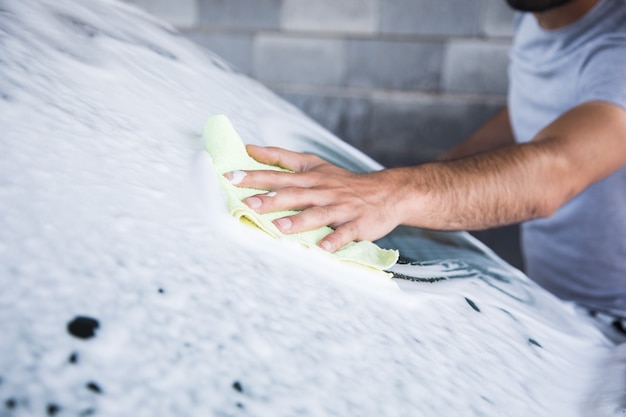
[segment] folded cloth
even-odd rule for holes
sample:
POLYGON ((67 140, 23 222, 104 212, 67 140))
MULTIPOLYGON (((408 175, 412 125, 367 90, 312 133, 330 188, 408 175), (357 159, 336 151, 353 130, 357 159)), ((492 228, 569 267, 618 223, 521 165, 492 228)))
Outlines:
MULTIPOLYGON (((284 234, 271 222, 276 219, 294 214, 298 211, 282 211, 263 214, 259 214, 243 203, 243 199, 263 192, 263 190, 253 189, 235 186, 222 175, 237 170, 273 170, 291 172, 285 169, 260 163, 249 156, 240 138, 226 116, 222 115, 210 117, 205 126, 204 133, 206 148, 212 159, 219 183, 226 194, 227 208, 232 215, 243 223, 256 227, 275 238, 284 238, 295 241, 308 248, 328 253, 319 248, 316 243, 333 231, 329 226, 305 232, 290 234, 284 234)), ((398 251, 383 249, 369 241, 353 241, 332 254, 341 261, 357 264, 376 270, 384 270, 395 264, 398 258, 398 251)))

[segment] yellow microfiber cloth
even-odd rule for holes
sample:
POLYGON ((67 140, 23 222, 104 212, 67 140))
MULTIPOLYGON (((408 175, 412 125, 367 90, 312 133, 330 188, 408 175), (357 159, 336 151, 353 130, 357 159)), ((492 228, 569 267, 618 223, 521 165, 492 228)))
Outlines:
MULTIPOLYGON (((317 246, 317 242, 333 230, 329 227, 324 227, 310 231, 291 234, 284 234, 276 228, 272 221, 279 218, 297 213, 297 211, 284 211, 262 214, 257 213, 241 201, 246 198, 263 192, 257 189, 237 187, 224 178, 223 174, 237 170, 274 170, 291 172, 281 168, 260 163, 249 156, 244 145, 227 117, 223 115, 219 115, 210 117, 205 126, 204 133, 206 149, 211 156, 220 186, 226 191, 227 208, 232 215, 244 223, 258 228, 275 238, 286 238, 297 242, 308 248, 314 249, 327 253, 317 246)), ((398 251, 383 249, 369 241, 350 242, 337 251, 333 255, 341 261, 354 263, 379 271, 391 267, 398 260, 398 251)))

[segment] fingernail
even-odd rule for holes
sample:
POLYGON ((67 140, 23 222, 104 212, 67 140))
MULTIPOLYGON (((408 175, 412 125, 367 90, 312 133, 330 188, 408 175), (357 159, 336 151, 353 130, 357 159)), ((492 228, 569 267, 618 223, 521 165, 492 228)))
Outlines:
POLYGON ((319 245, 319 247, 326 251, 330 252, 332 248, 332 245, 327 241, 320 241, 318 245, 319 245))
POLYGON ((224 177, 230 181, 233 185, 237 185, 241 183, 247 174, 246 173, 246 172, 239 170, 237 170, 224 174, 224 177))
POLYGON ((255 209, 259 208, 262 204, 262 202, 260 198, 256 197, 249 197, 244 200, 245 204, 249 206, 250 208, 255 209))
POLYGON ((273 197, 277 195, 277 193, 273 191, 269 192, 264 195, 268 197, 273 197))
POLYGON ((274 221, 275 225, 282 231, 286 231, 290 229, 292 227, 293 223, 289 218, 281 218, 274 221))

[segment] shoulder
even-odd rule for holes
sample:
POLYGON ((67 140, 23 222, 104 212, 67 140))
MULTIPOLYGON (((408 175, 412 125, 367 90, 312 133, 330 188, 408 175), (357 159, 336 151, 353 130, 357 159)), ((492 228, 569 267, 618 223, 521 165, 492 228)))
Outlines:
POLYGON ((584 61, 580 67, 579 83, 580 101, 601 100, 612 102, 626 109, 626 33, 619 35, 608 35, 597 39, 588 46, 584 61))
POLYGON ((593 25, 590 29, 590 37, 584 48, 584 57, 580 64, 579 85, 580 99, 584 101, 595 100, 605 100, 626 108, 626 0, 605 0, 604 8, 602 15, 603 19, 593 25))

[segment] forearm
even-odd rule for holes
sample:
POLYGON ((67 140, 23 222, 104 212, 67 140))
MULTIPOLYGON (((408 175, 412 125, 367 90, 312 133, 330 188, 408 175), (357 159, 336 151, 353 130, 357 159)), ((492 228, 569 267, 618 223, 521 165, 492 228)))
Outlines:
POLYGON ((431 163, 416 167, 403 169, 401 182, 403 190, 400 194, 407 197, 401 201, 399 211, 400 223, 425 228, 452 230, 472 230, 498 226, 551 215, 566 202, 595 182, 600 180, 626 164, 626 111, 616 106, 601 102, 589 102, 571 109, 545 128, 529 143, 506 146, 493 151, 476 154, 467 158, 431 163))
POLYGON ((602 102, 589 102, 571 109, 545 128, 529 143, 509 145, 463 158, 411 167, 389 169, 366 174, 355 174, 335 166, 313 155, 300 154, 276 148, 247 147, 251 156, 261 162, 286 168, 294 173, 271 171, 248 171, 246 176, 227 176, 239 186, 270 191, 245 199, 246 204, 260 213, 292 209, 301 212, 274 221, 282 233, 295 233, 329 225, 336 229, 319 242, 319 246, 332 252, 353 240, 374 240, 384 235, 400 224, 439 230, 476 230, 551 215, 562 205, 590 185, 626 165, 626 112, 620 107, 602 102))
POLYGON ((506 106, 467 139, 446 152, 437 159, 442 160, 449 160, 456 159, 495 149, 515 143, 509 117, 508 109, 506 106))
POLYGON ((400 181, 404 183, 402 194, 406 196, 400 207, 400 223, 418 227, 443 230, 475 230, 504 225, 539 217, 549 216, 575 192, 565 188, 559 178, 568 172, 568 163, 560 163, 560 157, 551 142, 547 141, 506 147, 502 149, 452 161, 436 162, 410 168, 405 168, 400 181))

